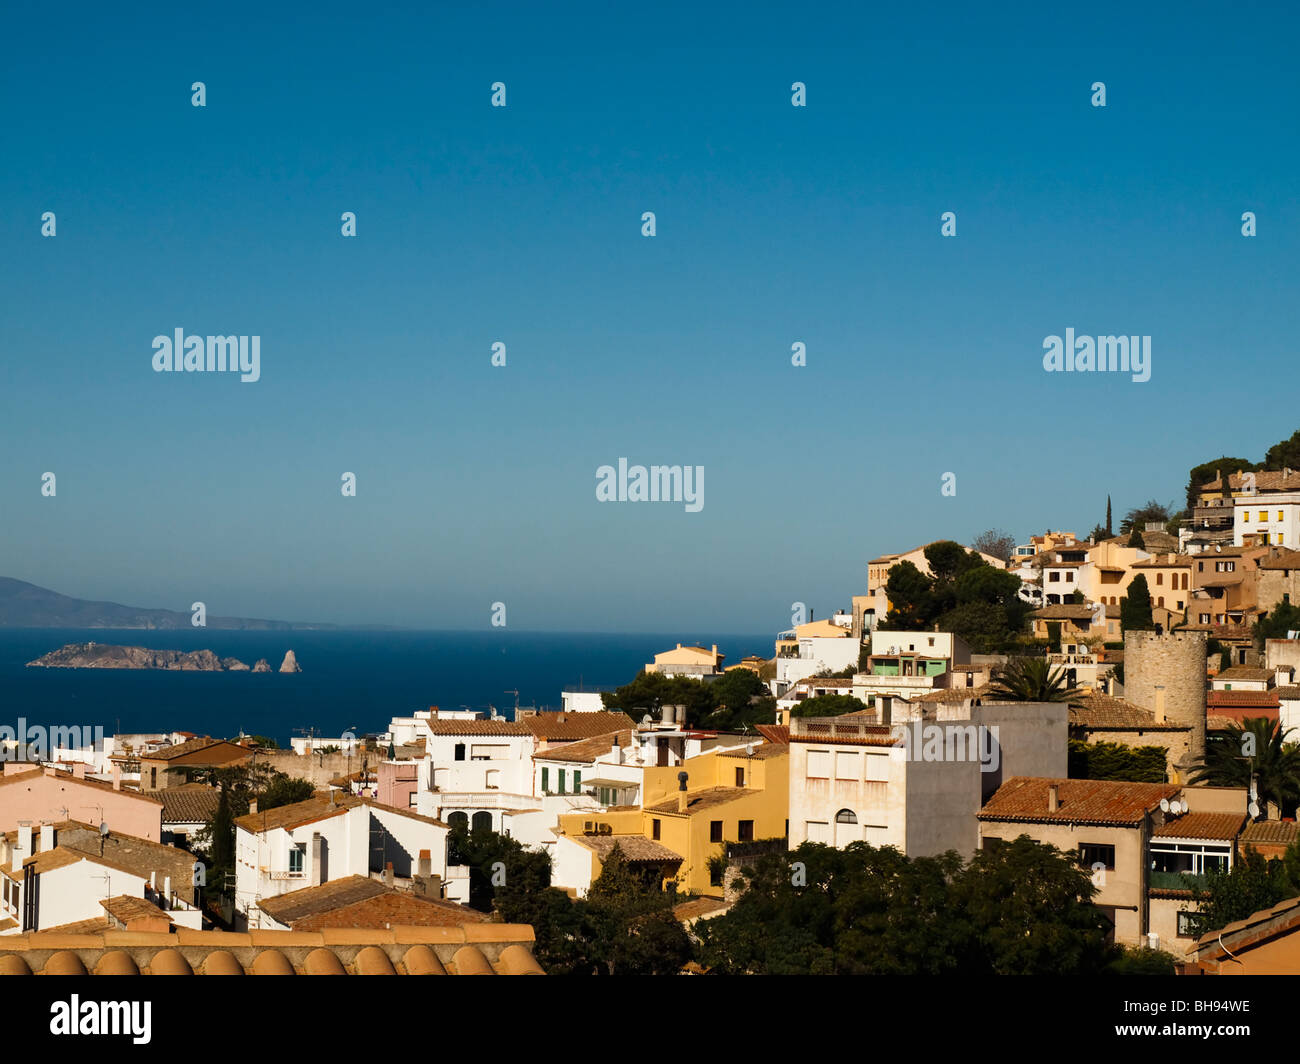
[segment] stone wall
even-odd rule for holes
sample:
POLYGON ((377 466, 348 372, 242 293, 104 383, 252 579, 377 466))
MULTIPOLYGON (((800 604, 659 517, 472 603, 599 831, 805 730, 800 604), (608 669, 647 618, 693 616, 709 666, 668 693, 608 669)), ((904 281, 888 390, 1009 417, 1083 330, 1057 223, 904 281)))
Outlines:
POLYGON ((1206 632, 1178 631, 1158 634, 1150 631, 1130 631, 1125 634, 1125 672, 1124 699, 1156 714, 1157 721, 1184 723, 1190 726, 1187 754, 1170 768, 1177 769, 1179 778, 1185 781, 1191 764, 1203 758, 1205 749, 1206 709, 1206 632))

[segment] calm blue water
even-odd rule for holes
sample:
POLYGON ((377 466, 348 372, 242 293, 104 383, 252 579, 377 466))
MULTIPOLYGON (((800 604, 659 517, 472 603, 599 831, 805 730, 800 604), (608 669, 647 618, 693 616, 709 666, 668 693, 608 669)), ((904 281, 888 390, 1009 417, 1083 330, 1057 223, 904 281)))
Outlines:
POLYGON ((313 727, 328 737, 353 727, 360 733, 385 731, 390 718, 430 706, 513 709, 517 687, 520 704, 560 708, 560 691, 577 688, 580 678, 587 690, 628 683, 654 654, 680 642, 719 646, 729 665, 750 654, 772 655, 773 635, 689 635, 486 632, 301 632, 0 629, 0 722, 14 725, 21 716, 31 725, 99 725, 109 734, 177 729, 218 736, 265 734, 285 745, 298 729, 313 727), (25 663, 67 643, 88 641, 181 650, 210 649, 220 657, 234 656, 250 666, 261 657, 277 670, 287 649, 293 649, 303 672, 297 675, 26 668, 25 663))

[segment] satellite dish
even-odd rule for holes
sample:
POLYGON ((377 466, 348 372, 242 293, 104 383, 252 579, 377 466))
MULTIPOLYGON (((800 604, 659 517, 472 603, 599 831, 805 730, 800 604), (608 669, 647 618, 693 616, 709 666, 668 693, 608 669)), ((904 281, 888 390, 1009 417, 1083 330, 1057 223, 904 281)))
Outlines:
POLYGON ((1257 803, 1251 802, 1248 807, 1248 813, 1253 818, 1259 816, 1260 809, 1257 803))
POLYGON ((1171 811, 1171 804, 1167 798, 1162 798, 1160 802, 1160 807, 1162 811, 1167 813, 1171 811))

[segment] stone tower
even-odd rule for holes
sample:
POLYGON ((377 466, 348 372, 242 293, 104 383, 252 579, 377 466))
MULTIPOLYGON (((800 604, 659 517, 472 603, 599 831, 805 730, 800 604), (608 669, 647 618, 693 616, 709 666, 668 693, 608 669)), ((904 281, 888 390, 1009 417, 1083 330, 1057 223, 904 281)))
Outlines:
POLYGON ((1179 781, 1186 782, 1192 766, 1203 759, 1205 751, 1206 725, 1206 633, 1183 631, 1158 633, 1151 631, 1127 631, 1125 635, 1124 698, 1135 705, 1153 712, 1157 722, 1184 723, 1191 726, 1188 754, 1170 765, 1177 771, 1179 781))

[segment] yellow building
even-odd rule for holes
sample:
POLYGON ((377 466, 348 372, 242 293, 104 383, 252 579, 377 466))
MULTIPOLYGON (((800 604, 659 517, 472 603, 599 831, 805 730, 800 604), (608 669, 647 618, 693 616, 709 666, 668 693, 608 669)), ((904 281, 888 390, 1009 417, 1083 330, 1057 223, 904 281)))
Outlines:
POLYGON ((656 654, 654 662, 645 666, 645 672, 657 672, 669 677, 680 676, 702 677, 720 673, 725 655, 718 652, 717 644, 713 645, 711 650, 696 646, 685 646, 679 643, 674 649, 656 654))
POLYGON ((599 875, 603 862, 621 837, 628 842, 619 849, 636 863, 654 864, 668 871, 667 850, 681 859, 675 873, 664 878, 677 881, 679 892, 722 897, 721 873, 710 872, 709 859, 724 852, 725 843, 783 837, 787 834, 789 748, 786 744, 756 743, 749 748, 704 754, 687 760, 682 766, 648 767, 644 773, 642 806, 580 812, 560 816, 556 855, 557 884, 583 893, 599 875), (685 790, 681 790, 681 772, 686 773, 685 790), (656 844, 653 848, 644 845, 645 839, 656 844))

